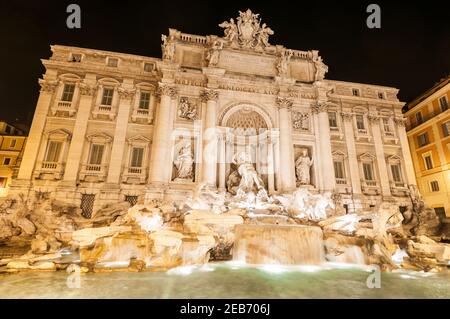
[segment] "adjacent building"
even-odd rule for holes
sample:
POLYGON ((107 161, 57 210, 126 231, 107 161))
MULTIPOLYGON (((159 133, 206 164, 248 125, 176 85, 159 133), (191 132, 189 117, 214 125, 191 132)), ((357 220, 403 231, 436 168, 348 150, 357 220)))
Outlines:
POLYGON ((0 121, 0 197, 6 197, 8 193, 9 187, 13 177, 17 175, 18 168, 20 164, 20 160, 25 146, 26 138, 26 132, 19 128, 4 121, 0 121))
POLYGON ((403 103, 398 100, 396 88, 384 86, 324 79, 328 70, 317 50, 300 51, 268 43, 273 31, 249 10, 240 13, 238 19, 221 23, 225 36, 188 34, 172 29, 162 37, 162 58, 156 58, 58 45, 51 46, 52 56, 42 61, 47 71, 40 80, 41 90, 29 138, 18 177, 14 183, 14 192, 55 198, 80 205, 87 217, 103 204, 122 201, 134 203, 140 199, 166 198, 182 200, 191 195, 199 184, 207 184, 221 191, 232 191, 239 179, 234 162, 238 153, 247 153, 270 194, 289 192, 301 185, 313 192, 336 192, 339 203, 349 211, 368 209, 386 200, 404 208, 411 204, 408 187, 416 184, 402 112, 403 103))
POLYGON ((407 133, 416 175, 418 187, 426 203, 436 210, 438 215, 450 217, 450 76, 448 76, 411 102, 407 104, 405 115, 407 119, 407 133))

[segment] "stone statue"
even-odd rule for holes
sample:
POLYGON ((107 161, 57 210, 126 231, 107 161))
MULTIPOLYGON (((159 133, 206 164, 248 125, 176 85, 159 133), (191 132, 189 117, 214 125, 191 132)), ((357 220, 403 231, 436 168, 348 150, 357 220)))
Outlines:
POLYGON ((260 29, 256 34, 257 38, 258 45, 263 46, 261 47, 266 47, 270 45, 268 41, 269 37, 269 35, 273 35, 274 33, 274 32, 271 28, 267 27, 266 23, 263 23, 260 29))
POLYGON ((170 42, 170 44, 166 35, 162 35, 161 38, 163 42, 161 47, 162 47, 163 56, 163 60, 172 60, 174 56, 175 51, 175 47, 174 43, 170 42))
POLYGON ((175 167, 176 165, 177 171, 177 179, 192 180, 193 178, 193 164, 194 162, 192 154, 191 147, 190 143, 185 143, 181 148, 177 157, 174 162, 175 167))
POLYGON ((231 18, 229 22, 225 21, 218 25, 222 28, 224 28, 224 40, 230 44, 250 49, 263 49, 269 46, 269 36, 274 34, 274 31, 264 23, 261 27, 261 19, 259 19, 259 14, 255 14, 249 9, 244 12, 239 11, 239 16, 236 22, 231 18))
POLYGON ((330 192, 326 192, 322 195, 314 195, 316 196, 316 200, 315 205, 312 211, 309 212, 309 218, 312 220, 318 220, 325 219, 327 218, 327 214, 326 210, 329 206, 332 209, 336 208, 332 199, 332 193, 330 192))
POLYGON ((297 159, 295 164, 296 168, 297 179, 300 184, 305 185, 311 185, 310 178, 310 167, 311 167, 313 163, 313 159, 309 159, 308 152, 305 148, 297 159))
POLYGON ((233 171, 229 176, 227 182, 227 188, 228 192, 232 194, 232 195, 236 195, 239 188, 239 183, 240 185, 241 178, 238 172, 237 171, 233 171))
POLYGON ((288 68, 290 59, 292 55, 292 52, 290 51, 284 51, 280 57, 278 59, 276 67, 278 72, 278 76, 283 77, 283 76, 287 76, 288 72, 288 68))
POLYGON ((315 77, 315 81, 321 81, 324 79, 325 75, 328 71, 328 66, 324 64, 322 59, 320 56, 316 55, 317 56, 313 57, 313 61, 315 65, 316 69, 315 77))
POLYGON ((253 191, 255 185, 258 191, 264 190, 264 183, 256 171, 248 154, 244 152, 240 152, 235 155, 233 159, 233 163, 235 163, 238 167, 237 171, 241 177, 241 180, 237 191, 237 195, 243 195, 253 191))
POLYGON ((219 24, 219 27, 224 28, 224 39, 232 43, 238 36, 238 29, 236 24, 235 23, 233 17, 232 19, 231 17, 230 22, 224 21, 223 23, 219 24))
POLYGON ((186 97, 182 97, 181 99, 180 97, 179 113, 179 117, 185 119, 189 120, 193 120, 196 119, 197 115, 197 108, 189 102, 188 98, 186 97))
POLYGON ((220 57, 220 53, 223 48, 223 43, 219 40, 215 40, 217 41, 214 41, 210 49, 209 50, 206 58, 208 62, 208 66, 213 67, 217 66, 220 57))

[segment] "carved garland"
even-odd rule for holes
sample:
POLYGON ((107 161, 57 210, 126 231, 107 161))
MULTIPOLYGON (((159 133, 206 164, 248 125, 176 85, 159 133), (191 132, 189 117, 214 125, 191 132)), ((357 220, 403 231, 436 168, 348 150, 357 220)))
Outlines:
POLYGON ((341 116, 344 121, 351 121, 353 117, 353 114, 349 112, 341 112, 341 116))
POLYGON ((136 90, 134 89, 127 89, 120 87, 118 89, 118 93, 121 99, 132 99, 134 96, 136 92, 136 90))
POLYGON ((406 120, 404 118, 396 117, 395 119, 394 117, 394 122, 395 122, 397 126, 404 127, 406 124, 406 120))
POLYGON ((375 123, 379 120, 379 116, 377 114, 371 113, 369 114, 367 115, 369 116, 367 116, 370 123, 375 123))
POLYGON ((53 93, 55 92, 58 85, 58 81, 52 81, 39 79, 39 83, 41 87, 41 92, 46 92, 53 93))
POLYGON ((97 89, 97 86, 92 86, 84 83, 80 83, 79 86, 79 90, 81 95, 92 96, 94 95, 97 89))

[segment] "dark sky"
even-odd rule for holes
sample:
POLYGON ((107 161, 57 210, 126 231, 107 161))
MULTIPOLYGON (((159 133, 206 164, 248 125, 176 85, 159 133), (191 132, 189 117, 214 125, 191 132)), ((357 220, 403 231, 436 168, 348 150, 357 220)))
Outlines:
POLYGON ((45 71, 39 59, 50 57, 50 44, 69 45, 150 56, 160 57, 160 35, 172 27, 183 32, 202 35, 213 34, 222 35, 222 30, 216 25, 238 15, 238 11, 250 8, 262 18, 276 33, 270 39, 271 44, 282 44, 289 48, 301 50, 318 49, 329 69, 327 78, 341 80, 393 86, 399 88, 401 101, 409 101, 430 87, 441 78, 450 73, 450 12, 442 2, 430 1, 388 1, 316 1, 312 0, 282 1, 240 1, 236 3, 226 0, 216 1, 176 1, 172 0, 152 1, 81 1, 77 0, 31 1, 16 1, 0 0, 0 119, 17 120, 30 124, 39 92, 37 80, 45 71), (81 6, 82 26, 81 30, 71 30, 66 27, 66 6, 74 2, 81 6), (381 7, 381 29, 367 29, 366 24, 366 8, 369 3, 378 3, 381 7))

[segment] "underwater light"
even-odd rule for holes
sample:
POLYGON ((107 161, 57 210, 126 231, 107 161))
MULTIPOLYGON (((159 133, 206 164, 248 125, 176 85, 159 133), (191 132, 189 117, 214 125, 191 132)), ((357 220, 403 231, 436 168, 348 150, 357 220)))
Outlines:
POLYGON ((271 264, 263 265, 263 266, 259 268, 262 270, 271 273, 278 274, 286 272, 286 269, 283 267, 279 265, 271 264))
POLYGON ((196 267, 197 266, 180 266, 167 271, 167 274, 172 275, 179 275, 186 276, 192 274, 192 273, 196 267))

